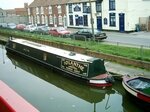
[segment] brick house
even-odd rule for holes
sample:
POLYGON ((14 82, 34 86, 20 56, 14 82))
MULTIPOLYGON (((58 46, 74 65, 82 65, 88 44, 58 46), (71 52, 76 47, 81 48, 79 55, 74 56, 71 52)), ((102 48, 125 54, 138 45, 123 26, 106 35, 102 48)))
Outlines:
POLYGON ((65 5, 67 0, 42 0, 44 1, 39 0, 35 0, 29 5, 28 9, 29 23, 37 25, 48 25, 52 27, 61 26, 65 26, 63 27, 67 26, 66 15, 66 5, 65 5))

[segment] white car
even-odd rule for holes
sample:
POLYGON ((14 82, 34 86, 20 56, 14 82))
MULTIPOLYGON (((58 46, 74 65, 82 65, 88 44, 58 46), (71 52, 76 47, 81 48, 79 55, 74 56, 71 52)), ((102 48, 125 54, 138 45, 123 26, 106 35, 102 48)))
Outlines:
POLYGON ((37 27, 33 25, 27 25, 24 29, 25 31, 34 32, 35 31, 37 27))
POLYGON ((16 28, 16 24, 14 23, 8 23, 7 26, 7 28, 14 29, 16 28))

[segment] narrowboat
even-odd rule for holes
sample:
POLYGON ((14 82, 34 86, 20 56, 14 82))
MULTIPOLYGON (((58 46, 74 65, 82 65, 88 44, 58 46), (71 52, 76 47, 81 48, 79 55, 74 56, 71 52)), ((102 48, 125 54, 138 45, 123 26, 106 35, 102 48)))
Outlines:
POLYGON ((66 74, 69 76, 81 79, 86 82, 90 85, 97 87, 100 87, 111 86, 113 81, 114 81, 112 77, 106 70, 104 64, 104 60, 97 58, 81 54, 65 50, 49 46, 33 42, 28 40, 22 39, 20 39, 10 38, 7 43, 6 46, 6 50, 9 52, 15 53, 37 62, 43 65, 53 68, 66 74))
POLYGON ((135 77, 125 76, 123 78, 122 84, 125 89, 129 94, 135 102, 136 103, 140 105, 142 107, 144 107, 144 109, 148 109, 150 106, 150 78, 146 77, 139 76, 135 77))

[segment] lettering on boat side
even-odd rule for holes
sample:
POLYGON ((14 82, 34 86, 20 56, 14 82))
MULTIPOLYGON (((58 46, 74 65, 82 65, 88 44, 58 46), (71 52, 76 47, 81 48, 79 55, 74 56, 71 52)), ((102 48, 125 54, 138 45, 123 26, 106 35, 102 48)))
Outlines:
POLYGON ((61 68, 67 70, 67 71, 71 71, 72 72, 83 76, 87 76, 88 74, 87 75, 88 69, 88 63, 83 63, 71 60, 63 58, 61 60, 61 68))

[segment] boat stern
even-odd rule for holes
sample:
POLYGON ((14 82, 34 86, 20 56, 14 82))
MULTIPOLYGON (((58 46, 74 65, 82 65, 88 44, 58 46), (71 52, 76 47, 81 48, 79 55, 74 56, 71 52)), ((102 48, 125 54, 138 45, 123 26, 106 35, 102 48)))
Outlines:
POLYGON ((89 79, 89 83, 91 86, 100 87, 105 87, 112 86, 112 84, 114 81, 113 77, 109 74, 107 72, 106 74, 102 74, 95 77, 93 77, 89 79))

